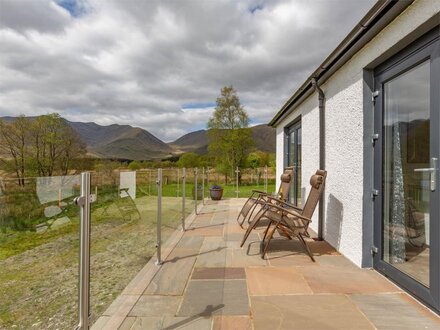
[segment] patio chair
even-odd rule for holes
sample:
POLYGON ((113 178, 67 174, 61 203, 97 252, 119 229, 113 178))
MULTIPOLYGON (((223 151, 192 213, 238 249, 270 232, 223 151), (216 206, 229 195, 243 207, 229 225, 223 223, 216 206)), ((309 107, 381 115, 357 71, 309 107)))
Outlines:
POLYGON ((311 260, 315 262, 315 260, 304 238, 307 234, 308 227, 321 195, 324 190, 327 172, 323 170, 317 170, 310 180, 311 189, 306 202, 304 208, 300 208, 283 201, 268 197, 269 201, 266 210, 265 215, 270 221, 265 232, 262 242, 263 249, 262 254, 262 259, 267 252, 269 245, 274 233, 277 229, 281 236, 285 236, 290 239, 297 237, 304 247, 311 260))
MULTIPOLYGON (((253 190, 251 195, 245 203, 242 208, 237 217, 237 221, 243 229, 243 224, 247 217, 249 222, 252 217, 252 215, 255 210, 257 206, 263 206, 267 201, 267 197, 269 194, 265 192, 257 190, 253 190)), ((286 167, 283 173, 280 178, 281 182, 277 195, 281 200, 286 200, 288 196, 294 171, 294 167, 286 167)))

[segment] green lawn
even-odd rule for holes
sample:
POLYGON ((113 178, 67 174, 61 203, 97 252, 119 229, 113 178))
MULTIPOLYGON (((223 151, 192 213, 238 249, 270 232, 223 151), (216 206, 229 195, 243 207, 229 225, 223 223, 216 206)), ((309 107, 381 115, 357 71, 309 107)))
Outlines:
MULTIPOLYGON (((70 224, 41 233, 29 230, 18 231, 7 228, 0 231, 0 302, 0 328, 41 328, 56 329, 73 328, 77 320, 77 299, 79 240, 79 222, 78 209, 70 200, 60 216, 70 219, 70 224)), ((99 187, 98 192, 98 201, 92 205, 91 258, 91 299, 92 319, 96 319, 109 305, 148 261, 155 252, 156 236, 157 191, 155 185, 139 184, 137 188, 137 195, 135 200, 128 198, 118 198, 116 187, 99 187)), ((163 184, 162 213, 162 240, 166 241, 170 235, 181 223, 181 184, 163 184)), ((36 205, 37 199, 33 198, 26 204, 8 205, 8 209, 15 212, 7 218, 9 222, 21 214, 28 215, 27 219, 18 219, 25 226, 44 222, 44 205, 36 205)), ((193 184, 189 183, 186 187, 186 215, 190 214, 194 208, 192 193, 193 184)), ((264 190, 264 185, 257 186, 241 186, 239 197, 248 197, 253 189, 264 190)), ((224 198, 236 197, 236 185, 226 185, 224 189, 224 198)), ((274 191, 273 185, 269 185, 268 192, 274 191)), ((206 185, 205 198, 210 196, 206 185)), ((9 201, 18 200, 10 197, 9 201)), ((20 201, 26 197, 22 194, 20 201)))

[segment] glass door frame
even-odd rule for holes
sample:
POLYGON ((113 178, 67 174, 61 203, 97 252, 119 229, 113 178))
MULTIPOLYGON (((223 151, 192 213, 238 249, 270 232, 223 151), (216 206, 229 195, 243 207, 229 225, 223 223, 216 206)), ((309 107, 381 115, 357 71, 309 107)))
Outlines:
POLYGON ((300 179, 298 171, 298 167, 301 169, 302 156, 298 159, 299 150, 298 152, 298 131, 302 133, 301 118, 299 118, 290 125, 285 129, 286 142, 285 155, 285 167, 294 166, 294 175, 291 189, 287 200, 296 206, 302 206, 298 204, 298 200, 301 188, 301 182, 298 182, 300 179), (295 142, 294 146, 295 150, 290 149, 292 145, 291 140, 292 132, 295 136, 295 142), (293 151, 296 158, 294 164, 290 164, 290 160, 293 151))
POLYGON ((379 134, 374 146, 374 189, 378 190, 378 194, 374 199, 374 248, 378 249, 374 252, 373 262, 374 268, 388 277, 419 299, 439 312, 440 308, 440 220, 439 203, 434 202, 440 200, 439 173, 437 169, 437 177, 436 190, 430 193, 430 253, 429 266, 430 284, 429 288, 425 286, 383 260, 384 253, 383 244, 384 240, 383 219, 383 207, 384 203, 383 188, 383 145, 384 141, 383 118, 384 105, 383 90, 384 84, 392 79, 397 77, 425 61, 430 60, 430 157, 440 157, 440 136, 439 132, 440 128, 440 39, 437 27, 433 30, 394 57, 375 69, 374 80, 375 90, 379 92, 375 100, 374 111, 374 133, 379 134))

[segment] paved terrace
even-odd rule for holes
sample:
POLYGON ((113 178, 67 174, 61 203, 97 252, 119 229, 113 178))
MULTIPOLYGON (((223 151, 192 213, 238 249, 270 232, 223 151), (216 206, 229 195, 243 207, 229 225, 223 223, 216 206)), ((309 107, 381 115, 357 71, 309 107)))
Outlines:
POLYGON ((192 215, 188 220, 188 230, 184 233, 176 231, 168 241, 162 257, 167 260, 161 267, 155 266, 153 258, 95 324, 94 329, 318 329, 440 329, 440 319, 377 272, 358 268, 325 242, 310 240, 311 249, 317 261, 313 264, 298 242, 281 239, 274 241, 266 260, 260 259, 259 244, 262 229, 252 234, 242 249, 238 247, 244 231, 234 221, 245 199, 233 199, 219 202, 208 202, 196 216, 192 215))

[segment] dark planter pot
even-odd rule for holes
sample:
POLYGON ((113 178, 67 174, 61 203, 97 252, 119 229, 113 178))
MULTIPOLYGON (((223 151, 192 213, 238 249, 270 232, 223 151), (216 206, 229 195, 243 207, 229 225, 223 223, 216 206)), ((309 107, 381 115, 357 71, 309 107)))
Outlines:
POLYGON ((221 199, 223 195, 223 189, 210 189, 210 195, 212 200, 221 200, 221 199))

